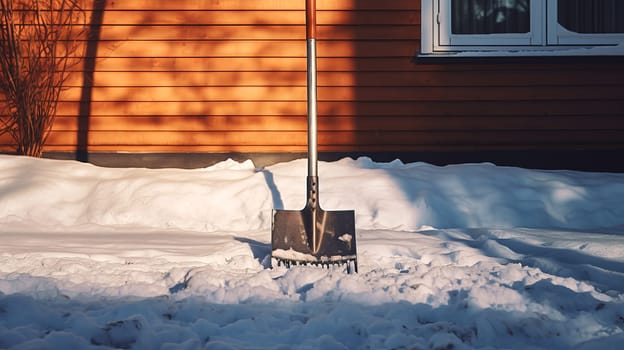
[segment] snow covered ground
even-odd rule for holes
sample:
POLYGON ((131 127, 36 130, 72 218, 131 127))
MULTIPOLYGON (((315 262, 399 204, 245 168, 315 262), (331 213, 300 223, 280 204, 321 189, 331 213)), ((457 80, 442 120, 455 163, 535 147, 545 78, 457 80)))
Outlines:
POLYGON ((74 162, 0 155, 0 349, 418 349, 618 349, 624 340, 624 174, 529 170, 480 163, 439 167, 423 163, 376 163, 367 158, 319 164, 321 200, 324 209, 355 209, 360 273, 348 275, 341 268, 323 269, 312 267, 270 268, 270 225, 272 208, 299 209, 304 205, 306 160, 299 160, 258 169, 250 161, 239 163, 230 160, 205 169, 112 169, 74 162))

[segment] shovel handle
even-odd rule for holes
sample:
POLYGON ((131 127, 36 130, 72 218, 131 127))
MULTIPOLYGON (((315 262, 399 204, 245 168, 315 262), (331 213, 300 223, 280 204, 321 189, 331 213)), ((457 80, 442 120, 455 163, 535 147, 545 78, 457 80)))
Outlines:
POLYGON ((307 59, 307 94, 308 116, 308 176, 316 178, 318 175, 318 170, 317 165, 318 161, 317 142, 317 97, 316 92, 317 88, 316 73, 316 0, 306 0, 306 27, 307 59))
POLYGON ((316 0, 306 0, 306 39, 316 39, 316 0))

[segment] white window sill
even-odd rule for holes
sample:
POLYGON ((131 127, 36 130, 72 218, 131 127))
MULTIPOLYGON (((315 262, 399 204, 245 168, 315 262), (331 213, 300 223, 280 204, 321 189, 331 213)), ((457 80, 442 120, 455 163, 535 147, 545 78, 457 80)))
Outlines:
POLYGON ((419 53, 417 57, 449 57, 461 57, 465 58, 476 57, 551 57, 555 56, 559 57, 572 56, 576 57, 583 56, 591 57, 592 56, 624 56, 624 44, 612 46, 585 46, 561 47, 563 46, 543 48, 545 47, 507 48, 489 48, 469 49, 458 51, 446 51, 424 52, 419 53))

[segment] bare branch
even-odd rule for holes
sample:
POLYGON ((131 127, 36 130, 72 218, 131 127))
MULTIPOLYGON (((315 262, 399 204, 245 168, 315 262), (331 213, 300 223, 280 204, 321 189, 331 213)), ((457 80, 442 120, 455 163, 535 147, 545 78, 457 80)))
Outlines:
POLYGON ((41 156, 55 117, 60 94, 70 73, 70 68, 80 62, 78 52, 82 46, 80 40, 85 31, 85 16, 77 0, 0 0, 0 77, 0 93, 6 102, 0 111, 0 133, 9 133, 15 142, 17 153, 33 156, 41 156))

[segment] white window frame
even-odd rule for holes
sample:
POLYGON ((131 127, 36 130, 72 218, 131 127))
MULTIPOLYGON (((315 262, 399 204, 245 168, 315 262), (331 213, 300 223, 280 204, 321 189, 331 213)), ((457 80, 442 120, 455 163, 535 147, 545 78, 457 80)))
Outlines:
POLYGON ((551 18, 547 22, 547 32, 548 36, 547 41, 549 45, 616 45, 624 43, 624 34, 620 33, 615 34, 591 34, 571 32, 559 24, 557 20, 557 10, 558 0, 547 0, 547 12, 551 18))
POLYGON ((478 56, 521 56, 582 55, 624 55, 624 34, 584 34, 572 32, 561 26, 557 21, 557 0, 530 0, 531 13, 530 33, 489 34, 451 34, 450 5, 451 0, 421 0, 421 55, 478 56))
MULTIPOLYGON (((451 17, 451 8, 450 4, 451 0, 437 0, 434 5, 438 24, 436 29, 438 30, 439 46, 443 47, 464 46, 490 46, 494 45, 499 46, 519 46, 540 45, 543 43, 542 28, 543 21, 531 20, 530 24, 530 31, 526 33, 490 34, 452 34, 451 29, 451 20, 442 20, 451 17)), ((540 0, 530 0, 531 8, 531 19, 535 17, 541 17, 543 13, 537 5, 540 0)))

